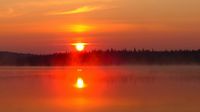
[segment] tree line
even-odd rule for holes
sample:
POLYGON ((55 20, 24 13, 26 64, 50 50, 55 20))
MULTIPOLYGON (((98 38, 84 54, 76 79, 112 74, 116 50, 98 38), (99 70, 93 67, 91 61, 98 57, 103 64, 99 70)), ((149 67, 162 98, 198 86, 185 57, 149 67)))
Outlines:
POLYGON ((182 65, 191 64, 195 64, 199 65, 200 63, 200 50, 167 50, 163 51, 147 50, 141 49, 143 50, 132 49, 134 50, 125 50, 127 49, 121 50, 110 49, 106 50, 96 50, 84 52, 71 52, 57 53, 41 55, 35 54, 14 53, 12 52, 0 52, 0 65, 3 66, 68 66, 97 65, 167 65, 184 64, 182 65))

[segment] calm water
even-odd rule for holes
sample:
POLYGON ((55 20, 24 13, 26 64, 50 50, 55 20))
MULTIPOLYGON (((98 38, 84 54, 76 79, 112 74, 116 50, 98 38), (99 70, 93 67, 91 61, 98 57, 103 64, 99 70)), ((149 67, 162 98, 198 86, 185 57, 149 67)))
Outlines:
POLYGON ((75 112, 200 112, 200 66, 128 66, 123 66, 119 67, 0 67, 0 111, 3 112, 64 112, 68 111, 75 112), (77 88, 74 86, 78 77, 80 77, 84 80, 86 87, 81 89, 77 88))

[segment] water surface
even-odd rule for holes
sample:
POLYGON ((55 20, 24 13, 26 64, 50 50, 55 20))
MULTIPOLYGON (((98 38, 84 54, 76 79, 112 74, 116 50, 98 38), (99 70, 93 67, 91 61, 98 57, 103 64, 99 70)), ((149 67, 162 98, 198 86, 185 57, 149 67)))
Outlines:
POLYGON ((111 67, 0 67, 0 111, 3 112, 64 112, 68 111, 77 112, 200 112, 200 66, 113 66, 111 67), (74 86, 78 77, 81 77, 84 81, 87 87, 80 89, 74 86))

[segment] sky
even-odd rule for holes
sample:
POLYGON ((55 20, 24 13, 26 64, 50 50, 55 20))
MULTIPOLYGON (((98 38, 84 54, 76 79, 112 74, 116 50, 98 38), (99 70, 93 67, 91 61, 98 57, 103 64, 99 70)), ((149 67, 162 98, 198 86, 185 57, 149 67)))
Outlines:
POLYGON ((72 43, 82 42, 87 43, 86 50, 115 48, 113 49, 131 49, 135 48, 140 49, 153 49, 158 50, 181 49, 200 49, 200 0, 0 0, 0 51, 9 51, 31 53, 48 53, 68 51, 73 49, 72 43))

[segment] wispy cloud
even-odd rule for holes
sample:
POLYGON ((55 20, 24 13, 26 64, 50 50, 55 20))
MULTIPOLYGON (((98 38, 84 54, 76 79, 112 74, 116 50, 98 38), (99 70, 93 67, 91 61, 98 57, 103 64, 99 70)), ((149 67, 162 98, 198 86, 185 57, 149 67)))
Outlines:
POLYGON ((97 6, 85 6, 81 7, 74 9, 66 11, 58 11, 46 13, 49 15, 62 15, 77 14, 91 12, 97 10, 103 9, 103 7, 97 6))

